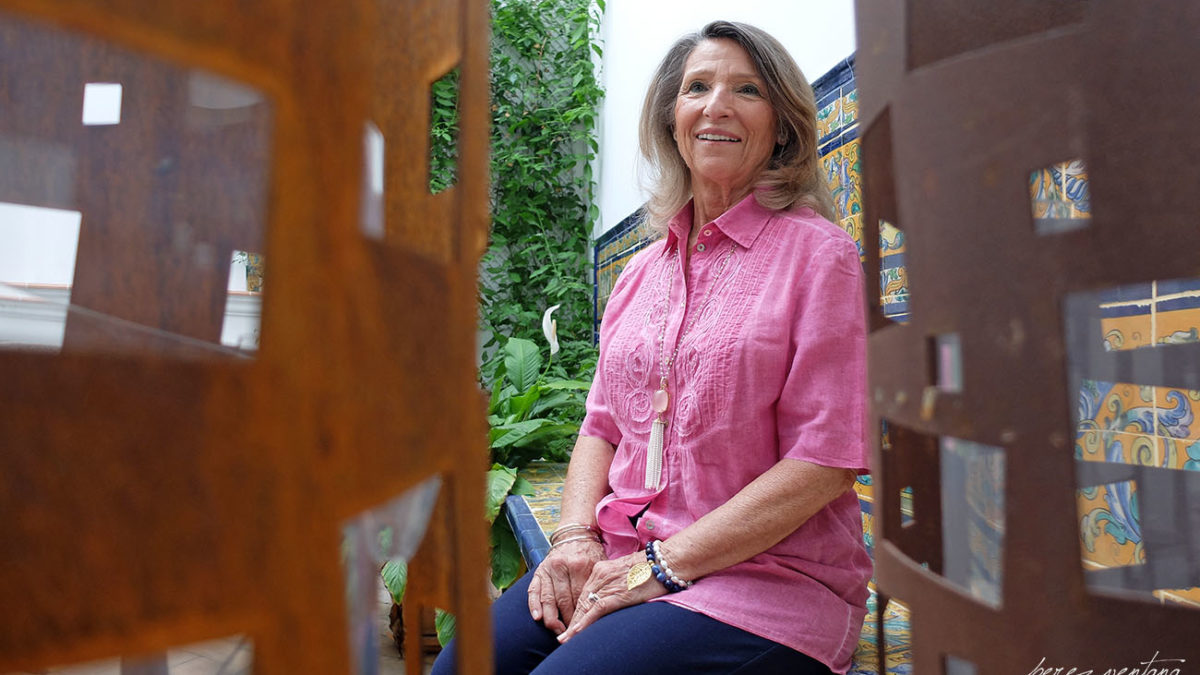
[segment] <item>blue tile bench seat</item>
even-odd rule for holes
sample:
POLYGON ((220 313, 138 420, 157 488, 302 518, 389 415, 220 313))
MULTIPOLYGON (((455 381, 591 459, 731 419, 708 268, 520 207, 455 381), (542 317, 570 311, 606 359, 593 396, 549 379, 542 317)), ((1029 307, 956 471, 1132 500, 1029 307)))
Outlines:
MULTIPOLYGON (((565 475, 565 465, 536 462, 520 473, 534 486, 534 494, 528 497, 513 495, 508 497, 505 504, 505 514, 516 536, 527 567, 533 569, 544 559, 549 549, 549 544, 546 534, 558 523, 562 486, 565 475)), ((884 624, 887 649, 886 658, 888 675, 911 675, 911 656, 908 609, 893 600, 885 609, 884 624)), ((876 616, 878 610, 876 593, 872 582, 868 602, 868 613, 849 675, 872 675, 883 672, 878 668, 876 616)), ((869 502, 863 500, 865 521, 869 520, 871 507, 869 502)))

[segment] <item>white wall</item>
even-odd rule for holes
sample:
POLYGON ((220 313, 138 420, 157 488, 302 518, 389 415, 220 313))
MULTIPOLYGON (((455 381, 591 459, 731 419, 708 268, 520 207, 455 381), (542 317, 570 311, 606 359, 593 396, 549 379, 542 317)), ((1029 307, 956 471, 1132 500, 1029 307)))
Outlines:
POLYGON ((697 30, 711 20, 722 19, 745 22, 767 30, 787 47, 810 81, 815 80, 855 51, 853 0, 689 0, 608 0, 602 28, 604 55, 601 78, 607 92, 600 118, 599 198, 601 217, 597 236, 630 214, 646 200, 637 183, 637 122, 649 78, 670 45, 683 34, 697 30))

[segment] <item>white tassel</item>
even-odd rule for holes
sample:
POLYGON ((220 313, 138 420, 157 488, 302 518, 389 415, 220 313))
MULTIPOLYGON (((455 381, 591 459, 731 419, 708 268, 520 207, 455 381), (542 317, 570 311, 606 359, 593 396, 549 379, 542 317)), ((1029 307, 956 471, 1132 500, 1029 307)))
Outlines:
POLYGON ((657 490, 661 479, 664 433, 665 423, 660 417, 653 422, 649 438, 646 465, 644 488, 648 490, 657 490))

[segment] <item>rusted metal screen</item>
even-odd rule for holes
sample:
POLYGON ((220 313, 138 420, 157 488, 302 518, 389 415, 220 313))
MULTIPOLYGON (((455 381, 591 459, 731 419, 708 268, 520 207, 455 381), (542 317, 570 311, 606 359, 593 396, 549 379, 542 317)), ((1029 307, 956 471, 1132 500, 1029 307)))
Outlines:
POLYGON ((180 644, 240 633, 253 640, 255 673, 339 673, 351 670, 342 533, 346 522, 431 477, 441 476, 442 495, 426 554, 439 566, 411 585, 414 602, 457 610, 464 673, 489 670, 484 485, 486 435, 474 370, 475 270, 487 235, 487 4, 480 1, 405 0, 142 2, 134 0, 2 0, 0 15, 0 202, 78 212, 78 244, 60 348, 0 350, 0 672, 26 671, 108 657, 152 654, 180 644), (266 257, 260 347, 253 354, 221 343, 222 315, 233 250, 266 257), (435 196, 428 189, 430 84, 456 66, 460 75, 457 183, 435 196), (89 123, 85 91, 91 84, 121 85, 119 122, 89 123))
POLYGON ((880 222, 900 228, 906 238, 910 321, 899 326, 881 315, 877 296, 871 303, 870 374, 873 417, 886 435, 875 451, 876 571, 880 596, 904 602, 911 611, 913 672, 1002 674, 1053 672, 1187 672, 1200 666, 1200 471, 1200 447, 1193 417, 1200 390, 1200 344, 1195 337, 1200 251, 1200 166, 1192 156, 1199 144, 1200 5, 1189 1, 1134 3, 1124 1, 967 3, 949 0, 859 1, 857 70, 863 143, 867 269, 877 272, 880 222), (1056 211, 1045 190, 1076 191, 1074 211, 1056 211), (901 522, 900 499, 906 488, 912 495, 913 523, 901 522), (1123 330, 1144 309, 1146 329, 1123 330), (1167 317, 1192 324, 1163 333, 1167 317), (1090 205, 1077 200, 1080 185, 1090 190, 1090 205), (1135 350, 1126 338, 1152 336, 1135 350))

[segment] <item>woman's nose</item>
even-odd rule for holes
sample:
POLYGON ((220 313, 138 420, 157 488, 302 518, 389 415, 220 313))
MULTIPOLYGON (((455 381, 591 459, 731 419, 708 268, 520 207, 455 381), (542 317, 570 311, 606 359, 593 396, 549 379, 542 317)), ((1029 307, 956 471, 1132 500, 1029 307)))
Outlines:
POLYGON ((732 96, 728 89, 722 86, 714 87, 710 92, 710 95, 706 103, 704 112, 707 117, 715 118, 727 116, 731 110, 732 96))

